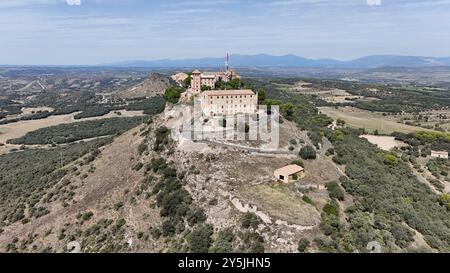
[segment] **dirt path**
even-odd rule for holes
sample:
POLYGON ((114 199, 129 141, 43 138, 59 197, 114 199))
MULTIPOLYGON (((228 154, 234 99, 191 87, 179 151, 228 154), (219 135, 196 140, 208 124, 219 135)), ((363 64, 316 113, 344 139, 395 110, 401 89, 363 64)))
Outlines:
POLYGON ((266 154, 283 155, 292 155, 294 156, 298 154, 294 151, 274 150, 265 150, 265 149, 249 147, 245 146, 226 143, 219 142, 208 140, 202 140, 196 142, 211 144, 216 145, 222 147, 231 148, 250 152, 266 154))
MULTIPOLYGON (((413 164, 409 164, 410 167, 417 179, 421 182, 425 184, 435 193, 439 195, 440 193, 441 192, 437 191, 435 187, 429 182, 427 178, 425 178, 423 174, 419 173, 412 165, 413 164)), ((423 172, 427 172, 426 170, 423 172)), ((430 174, 431 176, 431 173, 430 174)))

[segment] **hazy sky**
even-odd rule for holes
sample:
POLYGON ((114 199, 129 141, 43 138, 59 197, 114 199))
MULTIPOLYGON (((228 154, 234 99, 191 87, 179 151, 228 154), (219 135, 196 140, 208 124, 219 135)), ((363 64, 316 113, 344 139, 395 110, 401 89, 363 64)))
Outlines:
POLYGON ((344 60, 375 54, 390 54, 436 56, 450 56, 450 0, 240 0, 86 0, 0 0, 0 64, 95 64, 126 60, 147 59, 206 57, 221 57, 228 51, 234 54, 249 54, 266 53, 280 55, 292 53, 300 56, 312 58, 332 58, 344 60))

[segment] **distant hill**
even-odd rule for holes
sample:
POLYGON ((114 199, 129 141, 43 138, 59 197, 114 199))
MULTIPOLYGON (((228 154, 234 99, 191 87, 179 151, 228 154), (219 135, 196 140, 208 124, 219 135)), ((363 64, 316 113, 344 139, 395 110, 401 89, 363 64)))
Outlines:
POLYGON ((349 67, 360 68, 367 68, 390 67, 421 67, 444 66, 450 66, 450 58, 423 57, 415 56, 409 56, 387 55, 376 55, 372 56, 369 56, 357 59, 346 63, 349 67))
POLYGON ((126 90, 121 91, 116 94, 122 98, 128 99, 146 97, 152 97, 158 95, 163 94, 165 90, 169 85, 173 83, 171 79, 161 74, 157 73, 152 73, 148 78, 136 85, 126 90))
MULTIPOLYGON (((435 57, 408 56, 390 55, 376 55, 364 57, 348 61, 341 61, 330 59, 309 59, 290 54, 289 55, 277 56, 265 54, 260 54, 256 55, 231 55, 231 65, 235 67, 302 67, 325 68, 345 68, 366 69, 382 67, 419 67, 442 66, 450 66, 450 57, 445 57, 441 58, 435 57)), ((166 59, 149 61, 141 60, 120 62, 108 64, 109 66, 126 67, 222 67, 224 63, 224 58, 200 58, 198 59, 182 59, 176 60, 166 59)))

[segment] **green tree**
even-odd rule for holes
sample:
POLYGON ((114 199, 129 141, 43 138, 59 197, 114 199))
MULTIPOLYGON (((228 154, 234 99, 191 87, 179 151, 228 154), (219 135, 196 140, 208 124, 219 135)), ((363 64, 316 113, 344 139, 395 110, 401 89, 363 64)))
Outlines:
POLYGON ((227 85, 232 88, 229 89, 240 89, 244 84, 240 79, 236 78, 234 79, 233 79, 227 82, 227 85))
POLYGON ((384 162, 386 165, 395 166, 396 166, 398 162, 397 157, 393 154, 388 154, 384 156, 384 162))
POLYGON ((202 223, 206 221, 207 217, 202 208, 197 208, 193 210, 190 210, 187 216, 187 220, 190 226, 193 226, 198 223, 202 223))
POLYGON ((213 245, 211 248, 211 252, 216 253, 229 253, 233 252, 233 243, 235 239, 235 236, 233 232, 232 228, 227 228, 219 231, 215 240, 214 241, 213 245))
POLYGON ((294 117, 294 112, 295 108, 293 104, 289 102, 290 103, 285 103, 280 106, 281 111, 283 115, 287 120, 292 121, 294 117))
POLYGON ((335 150, 333 148, 329 148, 326 152, 326 155, 329 156, 334 155, 335 154, 335 150))
POLYGON ((300 155, 302 159, 306 160, 311 159, 316 159, 317 156, 316 153, 315 149, 312 146, 308 145, 306 146, 301 148, 299 155, 300 155))
POLYGON ((165 100, 171 103, 178 103, 179 100, 181 96, 182 95, 180 94, 184 92, 184 89, 180 87, 172 86, 170 86, 165 90, 164 97, 165 100))
POLYGON ((307 203, 313 205, 314 205, 314 203, 312 199, 308 196, 307 195, 303 195, 302 200, 307 203))
POLYGON ((163 222, 162 227, 162 235, 165 237, 172 237, 175 233, 175 227, 172 223, 171 221, 167 220, 163 222))
POLYGON ((345 120, 341 119, 337 119, 337 125, 340 126, 345 126, 346 123, 345 120))
POLYGON ((332 200, 332 201, 324 205, 323 210, 323 211, 326 215, 330 215, 339 216, 339 204, 334 200, 332 200))
POLYGON ((262 89, 258 91, 258 100, 259 104, 263 104, 265 102, 266 98, 266 94, 265 90, 262 89))
POLYGON ((340 201, 344 201, 345 197, 344 191, 342 189, 336 181, 333 181, 326 184, 326 187, 328 191, 330 198, 332 198, 336 199, 340 201))
POLYGON ((240 249, 242 252, 249 253, 264 253, 265 250, 264 245, 264 239, 259 233, 255 232, 245 232, 240 235, 240 237, 242 240, 243 244, 240 249))
POLYGON ((89 211, 89 212, 84 213, 82 217, 83 221, 87 221, 91 219, 93 215, 93 213, 89 211))
POLYGON ((304 168, 304 162, 301 160, 294 160, 290 163, 296 165, 297 165, 304 168))
POLYGON ((310 243, 307 239, 303 238, 298 242, 298 249, 297 247, 298 252, 303 253, 305 252, 308 247, 309 247, 310 243))
POLYGON ((256 229, 261 222, 260 218, 256 215, 255 214, 250 212, 245 212, 241 219, 241 226, 246 229, 251 228, 256 229))
POLYGON ((183 82, 186 87, 191 85, 192 77, 192 73, 188 73, 188 76, 183 82))
POLYGON ((192 232, 187 236, 187 240, 189 252, 194 253, 208 253, 209 249, 210 248, 212 243, 212 239, 211 237, 213 234, 213 226, 209 224, 204 224, 199 226, 198 226, 192 230, 192 232))
POLYGON ((211 89, 211 87, 210 86, 202 85, 201 88, 202 93, 204 91, 212 90, 211 89))
POLYGON ((450 211, 450 194, 442 194, 439 198, 439 203, 444 206, 450 211))

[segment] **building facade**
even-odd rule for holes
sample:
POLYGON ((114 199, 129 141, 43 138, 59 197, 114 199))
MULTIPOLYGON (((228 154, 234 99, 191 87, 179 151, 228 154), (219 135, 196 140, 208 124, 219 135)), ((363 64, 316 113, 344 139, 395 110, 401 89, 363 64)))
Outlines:
POLYGON ((207 116, 228 115, 241 114, 239 113, 246 114, 255 113, 257 110, 258 99, 258 95, 251 90, 218 90, 216 91, 206 91, 201 94, 201 106, 203 115, 207 116))
POLYGON ((197 69, 192 72, 191 89, 193 94, 200 94, 202 86, 206 86, 210 89, 214 89, 217 82, 220 81, 227 82, 231 80, 239 77, 234 70, 229 68, 229 57, 228 52, 225 59, 225 68, 223 71, 213 72, 201 72, 197 69))
POLYGON ((194 94, 199 94, 201 91, 201 87, 204 86, 208 87, 214 90, 216 82, 220 81, 227 82, 233 79, 238 78, 238 76, 233 70, 229 69, 225 71, 213 72, 201 72, 197 69, 192 72, 191 89, 194 94))
POLYGON ((288 183, 292 182, 297 181, 300 179, 304 178, 305 174, 305 170, 301 166, 295 165, 289 165, 282 168, 275 170, 274 173, 275 178, 279 181, 281 181, 284 183, 288 183))

